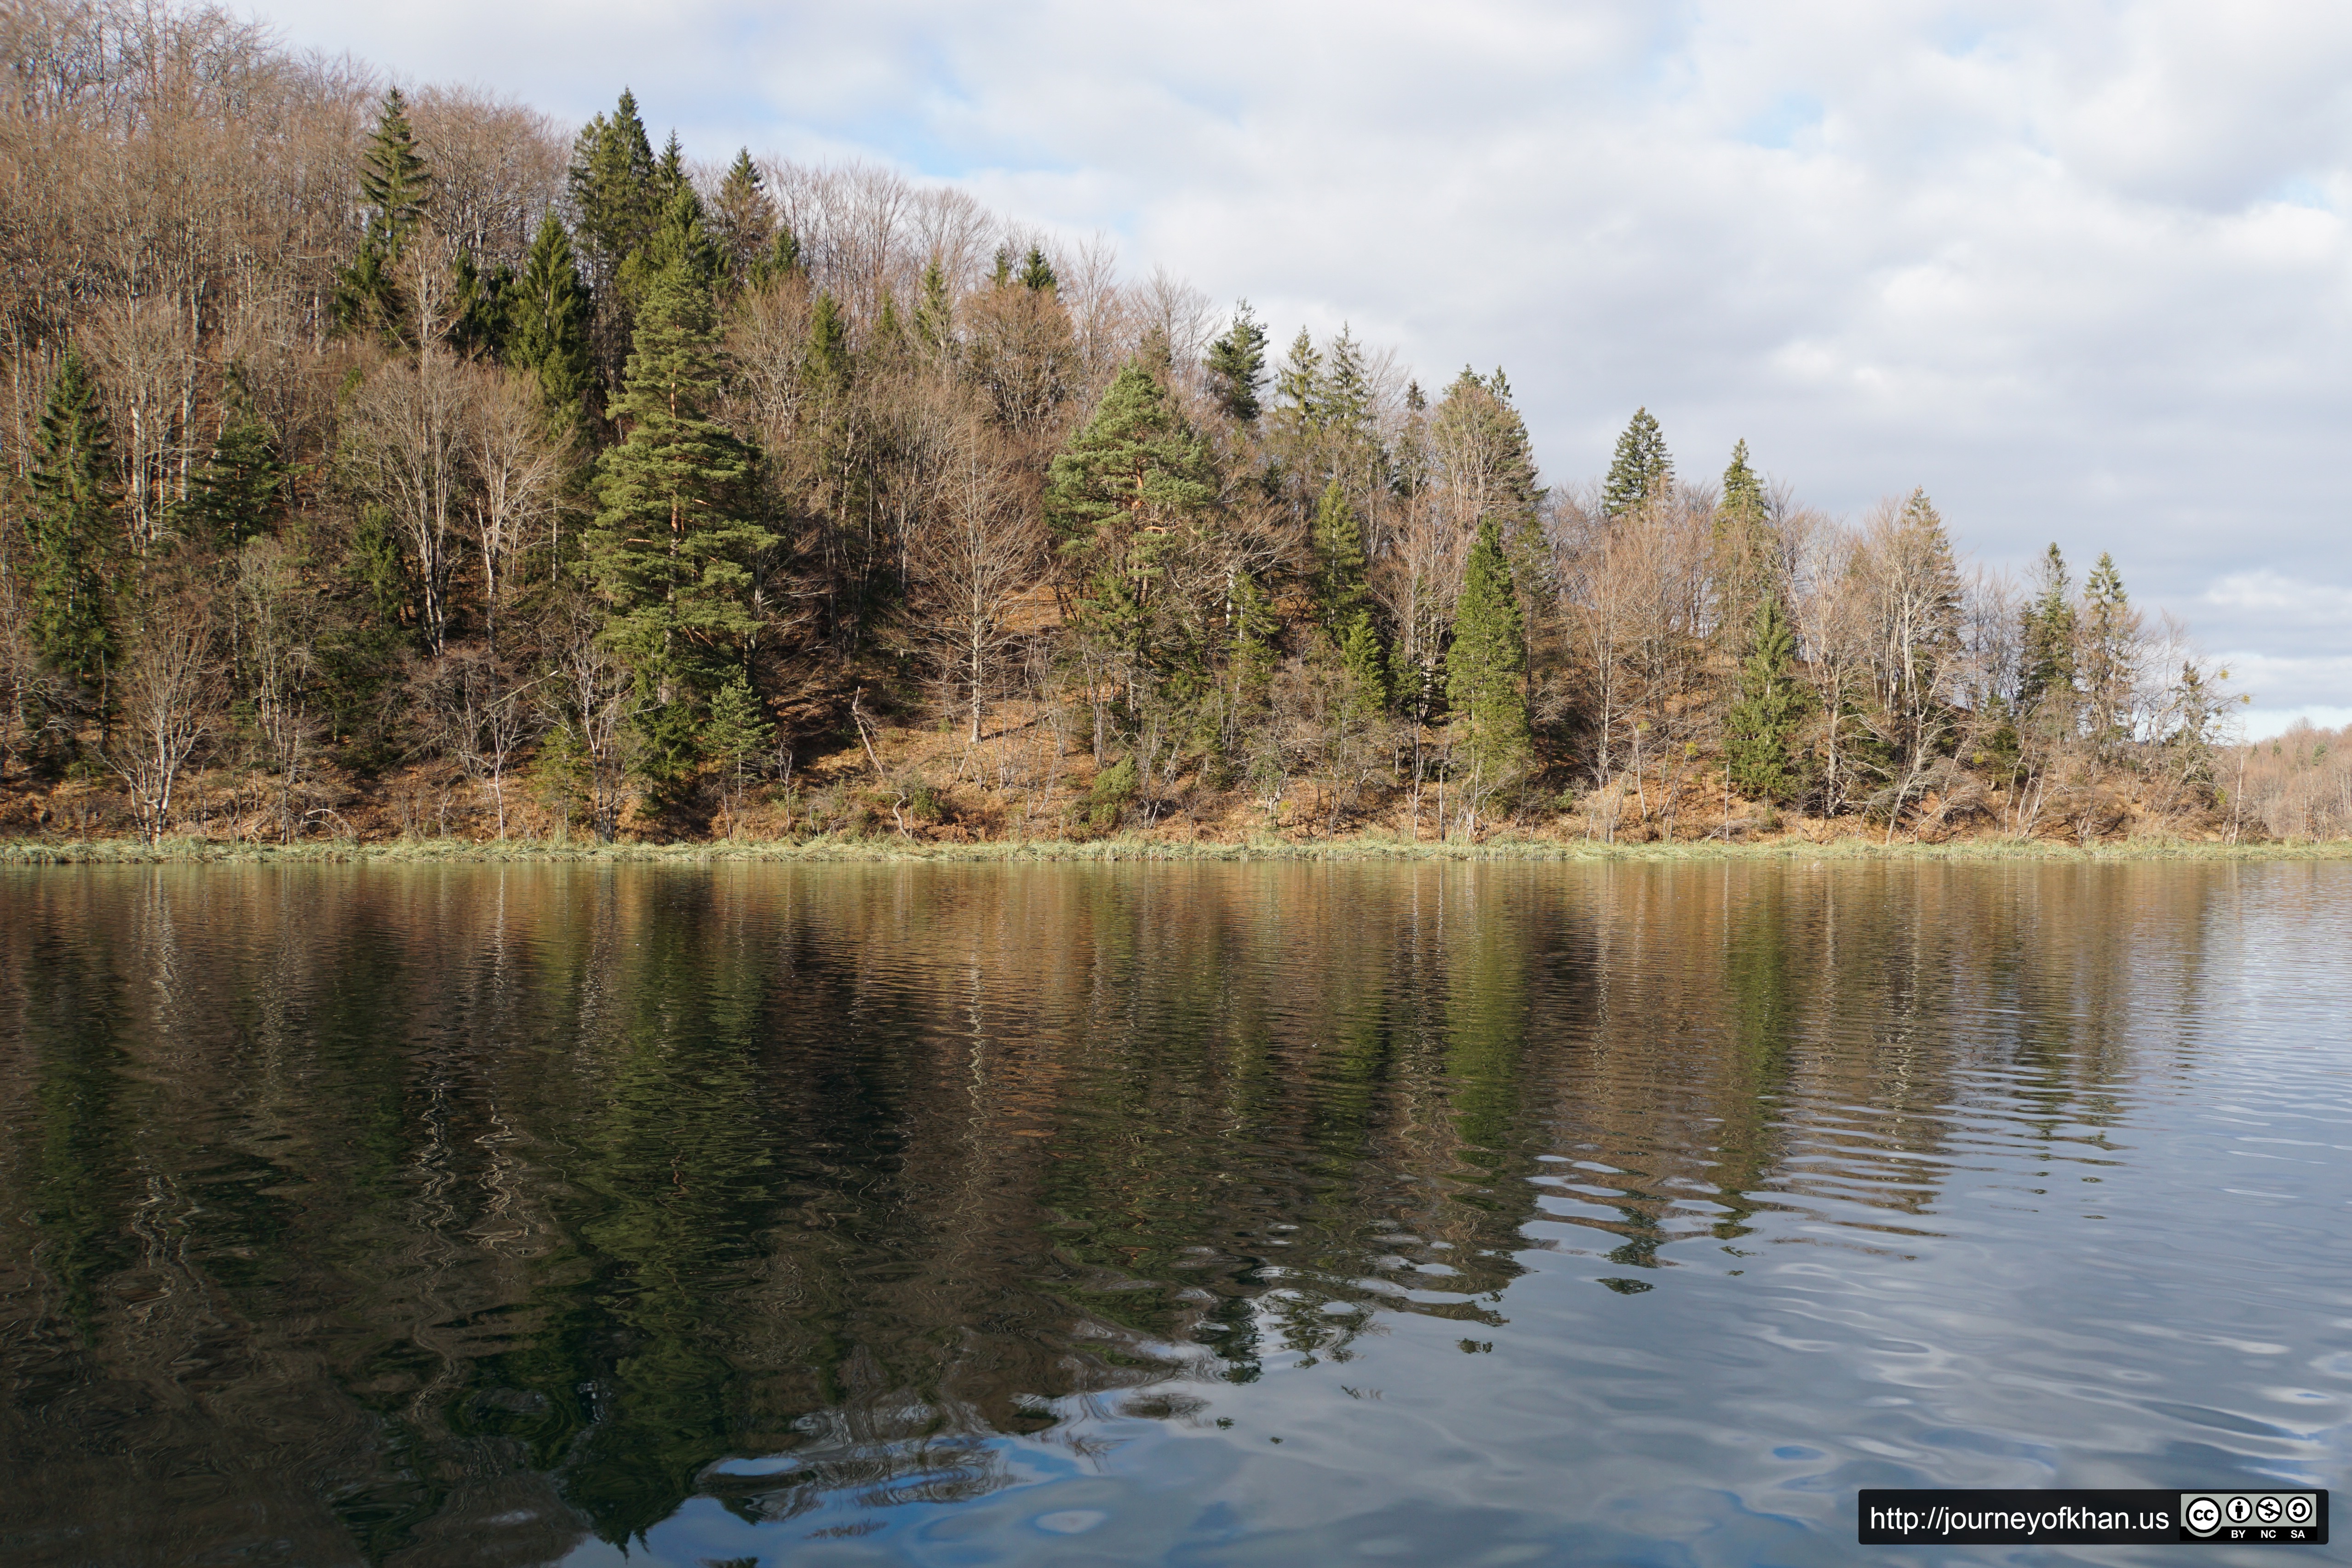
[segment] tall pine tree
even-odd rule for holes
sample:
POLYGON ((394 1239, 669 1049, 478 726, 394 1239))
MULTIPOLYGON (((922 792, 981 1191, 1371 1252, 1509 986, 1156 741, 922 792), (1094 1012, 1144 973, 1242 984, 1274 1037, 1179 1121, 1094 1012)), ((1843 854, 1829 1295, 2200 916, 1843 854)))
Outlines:
POLYGON ((1259 395, 1265 380, 1266 334, 1264 326, 1257 321, 1246 300, 1239 301, 1228 330, 1210 345, 1205 363, 1216 404, 1230 416, 1243 425, 1254 424, 1263 410, 1259 395))
POLYGON ((1758 614, 1766 597, 1777 595, 1780 574, 1780 541, 1763 484, 1751 467, 1747 442, 1738 440, 1723 477, 1721 493, 1713 523, 1719 624, 1732 647, 1746 644, 1751 647, 1758 614))
POLYGON ((338 331, 398 335, 405 312, 393 269, 410 237, 423 222, 430 195, 430 173, 417 149, 403 95, 395 88, 386 92, 367 152, 362 156, 360 182, 362 200, 369 214, 360 247, 352 262, 337 271, 332 310, 338 331))
POLYGON ((28 478, 33 500, 26 530, 31 549, 32 633, 37 648, 55 668, 82 680, 103 681, 116 648, 108 578, 121 547, 119 522, 107 482, 112 449, 96 385, 77 353, 69 347, 54 379, 37 430, 34 459, 28 478))
POLYGON ((1316 566, 1316 594, 1323 623, 1339 637, 1365 606, 1367 559, 1360 522, 1339 481, 1328 481, 1318 503, 1312 530, 1316 566))
POLYGON ((1610 517, 1620 516, 1652 501, 1664 499, 1670 492, 1674 471, 1673 461, 1656 419, 1640 407, 1618 440, 1604 486, 1603 509, 1610 517))
POLYGON ((742 664, 757 623, 751 602, 753 560, 775 541, 760 521, 753 455, 714 415, 721 386, 708 244, 686 190, 673 205, 673 216, 693 219, 667 247, 667 262, 649 277, 622 393, 610 411, 624 437, 600 458, 595 490, 599 511, 583 541, 588 576, 609 611, 604 637, 634 667, 645 702, 643 771, 658 792, 677 784, 698 759, 697 727, 711 697, 742 664))
POLYGON ((1746 796, 1783 805, 1800 795, 1805 782, 1798 739, 1807 710, 1808 692, 1795 673, 1795 639, 1777 593, 1768 591, 1756 611, 1749 639, 1752 649, 1739 674, 1738 698, 1727 717, 1727 753, 1732 782, 1746 796))
POLYGON ((1464 585, 1456 604, 1446 664, 1446 689, 1459 750, 1473 777, 1488 785, 1504 783, 1528 763, 1531 755, 1531 730, 1524 684, 1527 664, 1524 617, 1517 595, 1510 565, 1495 521, 1483 519, 1466 564, 1464 585))
POLYGON ((564 440, 583 433, 593 377, 591 341, 593 305, 579 271, 568 232, 551 212, 542 221, 521 270, 509 288, 507 301, 506 361, 511 367, 534 378, 551 434, 564 440))
POLYGON ((227 378, 221 428, 209 458, 194 476, 187 495, 176 510, 176 525, 183 535, 210 547, 235 550, 273 529, 281 507, 281 491, 289 468, 278 459, 272 431, 255 411, 242 374, 234 365, 227 378))

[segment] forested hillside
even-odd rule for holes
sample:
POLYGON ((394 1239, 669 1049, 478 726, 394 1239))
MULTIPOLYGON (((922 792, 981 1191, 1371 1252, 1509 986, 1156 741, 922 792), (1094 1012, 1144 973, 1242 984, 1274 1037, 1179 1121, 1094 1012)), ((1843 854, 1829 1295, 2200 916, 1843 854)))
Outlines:
POLYGON ((1289 339, 1165 276, 1121 280, 1106 247, 1071 246, 886 170, 692 158, 629 97, 578 130, 474 91, 390 89, 357 66, 293 57, 223 12, 37 0, 7 10, 0 204, 7 396, 0 583, 0 831, 186 833, 277 840, 360 835, 1074 837, 1105 832, 1480 835, 1507 828, 1621 840, 1775 832, 2106 837, 2157 824, 2202 834, 2252 832, 2217 742, 2223 696, 2177 626, 2147 623, 2108 556, 2083 572, 2052 553, 2022 586, 1969 567, 1924 491, 1836 521, 1763 477, 1769 454, 1683 455, 1637 410, 1600 480, 1546 485, 1502 369, 1421 380, 1348 331, 1289 339))

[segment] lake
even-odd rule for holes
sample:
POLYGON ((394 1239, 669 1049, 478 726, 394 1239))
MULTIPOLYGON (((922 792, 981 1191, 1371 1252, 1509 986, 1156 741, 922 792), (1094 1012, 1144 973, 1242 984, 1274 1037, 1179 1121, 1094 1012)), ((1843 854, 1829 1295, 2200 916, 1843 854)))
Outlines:
MULTIPOLYGON (((0 1560, 11 1564, 1778 1563, 2182 1561, 2179 1549, 1858 1549, 1857 1488, 2343 1485, 2352 1439, 2352 863, 1933 863, 0 868, 0 1560)), ((2327 1549, 2201 1548, 2198 1561, 2309 1561, 2327 1549)))

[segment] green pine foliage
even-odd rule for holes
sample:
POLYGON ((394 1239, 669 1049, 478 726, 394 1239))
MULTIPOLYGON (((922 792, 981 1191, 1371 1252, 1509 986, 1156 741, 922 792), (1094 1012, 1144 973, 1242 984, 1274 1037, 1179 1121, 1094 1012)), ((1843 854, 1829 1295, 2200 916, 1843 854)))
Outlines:
POLYGON ((117 648, 109 580, 122 542, 108 479, 113 453, 98 389, 78 353, 68 349, 53 381, 37 429, 34 457, 28 478, 33 502, 26 525, 31 558, 32 637, 40 654, 58 670, 84 681, 101 681, 117 648))
POLYGON ((2071 729, 2074 679, 2075 619, 2068 570, 2058 545, 2053 542, 2039 566, 2037 593, 2022 613, 2021 672, 2017 707, 2024 713, 2064 711, 2066 727, 2071 729))
POLYGON ((1168 388, 1137 361, 1120 370, 1091 418, 1051 461, 1044 500, 1045 520, 1058 552, 1079 584, 1081 595, 1140 610, 1171 531, 1213 505, 1218 491, 1206 446, 1186 425, 1168 388))
POLYGON ((579 269, 568 232, 551 212, 542 219, 522 268, 507 291, 505 363, 534 379, 549 429, 558 439, 570 440, 583 431, 594 377, 592 350, 593 304, 579 269))
POLYGON ((1604 484, 1603 510, 1613 518, 1654 501, 1664 499, 1670 492, 1674 473, 1673 461, 1657 421, 1643 408, 1639 408, 1618 440, 1604 484))
POLYGON ((650 239, 662 210, 656 202, 655 158, 633 94, 624 89, 613 115, 596 115, 577 137, 566 181, 576 220, 576 238, 593 285, 600 285, 616 277, 623 263, 650 239))
POLYGON ((646 702, 645 772, 657 787, 677 783, 697 756, 696 726, 707 701, 742 664, 746 644, 757 626, 751 602, 753 562, 776 541, 761 521, 753 453, 714 416, 720 386, 716 314, 709 274, 697 261, 706 239, 688 234, 648 283, 623 390, 610 411, 624 437, 600 459, 595 485, 598 513, 582 540, 589 579, 608 611, 604 637, 632 664, 646 702))
POLYGON ((1354 507, 1336 479, 1327 485, 1317 505, 1312 531, 1316 567, 1316 595, 1324 625, 1338 634, 1352 623, 1367 603, 1367 559, 1361 526, 1354 507))
POLYGON ((920 298, 914 317, 914 336, 925 353, 937 362, 953 353, 954 313, 948 281, 938 253, 934 252, 928 261, 919 282, 920 298))
POLYGON ((1034 293, 1050 293, 1058 290, 1058 279, 1041 248, 1033 246, 1024 258, 1017 279, 1023 287, 1034 293))
POLYGON ((1738 440, 1723 477, 1720 495, 1713 523, 1720 626, 1733 637, 1747 637, 1764 600, 1779 594, 1781 571, 1780 537, 1762 481, 1750 465, 1748 444, 1738 440))
POLYGON ((1502 782, 1526 766, 1531 758, 1531 726, 1525 689, 1527 653, 1524 616, 1499 532, 1492 519, 1483 521, 1466 564, 1463 588, 1455 609, 1447 657, 1447 699, 1455 728, 1458 749, 1471 774, 1489 783, 1502 782))
POLYGON ((406 310, 392 269, 406 243, 424 220, 430 194, 430 173, 416 147, 404 97, 396 88, 386 92, 367 152, 363 154, 360 180, 362 199, 369 213, 360 247, 352 262, 337 271, 332 311, 338 331, 398 337, 406 310))
POLYGON ((221 428, 208 460, 194 475, 186 496, 175 510, 175 528, 184 537, 206 547, 235 550, 274 530, 282 508, 282 493, 290 469, 278 457, 274 432, 255 412, 243 375, 233 367, 227 379, 221 428))
POLYGON ((739 289, 750 281, 760 258, 772 251, 777 226, 774 206, 764 190, 764 178, 746 149, 741 149, 724 175, 711 205, 710 229, 722 258, 728 289, 739 289))
POLYGON ((1234 318, 1225 331, 1209 346, 1204 363, 1216 405, 1232 418, 1246 426, 1256 422, 1262 411, 1260 393, 1265 382, 1266 331, 1255 318, 1246 300, 1238 301, 1234 318))
POLYGON ((1387 649, 1383 647, 1370 610, 1359 609, 1348 623, 1340 645, 1341 663, 1354 697, 1367 713, 1386 710, 1391 700, 1387 649))
POLYGON ((1800 735, 1810 708, 1809 693, 1796 674, 1796 642, 1777 593, 1765 594, 1752 622, 1749 654, 1740 671, 1737 700, 1726 719, 1727 762, 1734 786, 1745 796, 1783 805, 1799 797, 1808 783, 1800 735))

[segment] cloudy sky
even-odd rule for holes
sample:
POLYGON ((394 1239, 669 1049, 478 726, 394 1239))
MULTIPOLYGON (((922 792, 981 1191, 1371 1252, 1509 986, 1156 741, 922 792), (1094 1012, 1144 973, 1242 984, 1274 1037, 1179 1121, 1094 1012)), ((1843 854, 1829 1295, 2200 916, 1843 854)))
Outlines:
POLYGON ((2318 3, 1906 4, 1905 0, 1514 5, 1196 1, 1184 6, 871 0, 857 5, 709 0, 268 0, 257 11, 293 44, 349 51, 412 80, 474 81, 577 121, 633 87, 656 138, 675 125, 693 156, 864 157, 963 184, 1008 216, 1116 238, 1131 274, 1164 265, 1221 300, 1247 295, 1277 336, 1347 323, 1437 382, 1467 362, 1507 370, 1553 481, 1590 479, 1637 404, 1657 415, 1686 474, 1717 472, 1736 437, 1804 499, 1837 513, 1923 485, 1979 557, 2021 567, 2053 539, 2080 567, 2111 549, 2139 602, 2177 611, 2255 700, 2255 730, 2352 721, 2352 6, 2318 3))

